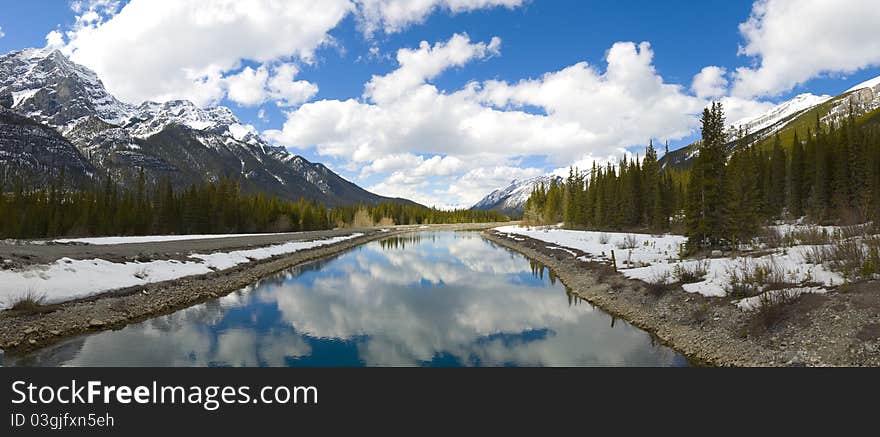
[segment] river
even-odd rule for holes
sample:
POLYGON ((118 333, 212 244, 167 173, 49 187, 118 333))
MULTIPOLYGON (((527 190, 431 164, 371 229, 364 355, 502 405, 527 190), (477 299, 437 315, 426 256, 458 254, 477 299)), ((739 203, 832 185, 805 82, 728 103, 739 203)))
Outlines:
POLYGON ((425 232, 377 240, 331 258, 298 266, 222 298, 113 331, 106 331, 73 338, 23 356, 6 356, 6 366, 290 366, 333 367, 370 366, 685 366, 688 361, 672 350, 656 343, 648 333, 609 315, 568 293, 546 268, 524 256, 482 239, 478 232, 425 232))

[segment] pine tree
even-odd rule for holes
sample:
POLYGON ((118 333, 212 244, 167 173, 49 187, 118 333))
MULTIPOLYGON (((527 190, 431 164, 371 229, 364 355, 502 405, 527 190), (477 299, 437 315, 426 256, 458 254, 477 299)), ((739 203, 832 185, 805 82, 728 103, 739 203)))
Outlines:
POLYGON ((693 249, 721 246, 727 233, 725 227, 726 206, 724 182, 726 159, 725 152, 726 136, 725 138, 723 109, 721 103, 713 102, 710 108, 704 109, 702 120, 702 140, 699 147, 699 153, 695 160, 688 189, 688 203, 686 209, 686 231, 689 246, 693 249))

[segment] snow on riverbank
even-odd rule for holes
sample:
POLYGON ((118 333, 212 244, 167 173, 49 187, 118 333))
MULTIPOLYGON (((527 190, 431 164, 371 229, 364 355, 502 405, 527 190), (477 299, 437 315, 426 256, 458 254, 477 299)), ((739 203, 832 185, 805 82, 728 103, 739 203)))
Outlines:
MULTIPOLYGON (((777 250, 773 253, 757 257, 722 257, 703 260, 678 260, 679 247, 686 242, 686 237, 675 235, 658 235, 613 233, 567 230, 551 227, 531 227, 503 226, 495 229, 500 233, 524 236, 549 243, 548 248, 557 250, 561 247, 580 250, 588 254, 580 259, 610 263, 612 249, 614 252, 618 271, 629 278, 652 282, 665 279, 671 283, 676 268, 693 268, 699 265, 707 271, 703 281, 682 285, 685 291, 712 297, 726 297, 732 272, 740 272, 745 268, 770 265, 783 274, 787 283, 798 284, 807 282, 829 286, 841 285, 845 280, 842 276, 821 265, 805 264, 805 256, 812 246, 798 246, 777 250)), ((740 309, 753 310, 759 299, 755 297, 739 301, 740 309)), ((801 292, 823 292, 822 287, 797 288, 801 292)))
POLYGON ((258 233, 254 234, 209 234, 187 235, 164 235, 142 236, 125 236, 84 238, 62 239, 53 240, 54 243, 65 244, 75 243, 97 245, 108 245, 176 241, 180 241, 206 239, 263 236, 282 235, 282 233, 258 233))
POLYGON ((675 262, 678 258, 680 246, 686 242, 686 237, 674 235, 665 235, 655 236, 644 234, 633 234, 605 232, 577 231, 543 227, 530 227, 504 226, 495 229, 502 233, 520 235, 554 244, 554 249, 561 247, 579 250, 588 253, 589 260, 598 260, 610 262, 612 249, 614 251, 618 269, 675 262), (635 247, 632 249, 620 249, 627 245, 635 247))
POLYGON ((16 299, 30 293, 44 298, 44 303, 57 303, 90 296, 111 290, 181 278, 188 276, 205 274, 234 267, 255 260, 260 260, 348 240, 364 235, 359 233, 320 240, 293 242, 253 249, 207 254, 190 254, 191 261, 161 260, 146 262, 113 263, 102 259, 78 260, 63 258, 49 265, 33 266, 21 271, 10 270, 0 271, 0 310, 8 309, 16 299))

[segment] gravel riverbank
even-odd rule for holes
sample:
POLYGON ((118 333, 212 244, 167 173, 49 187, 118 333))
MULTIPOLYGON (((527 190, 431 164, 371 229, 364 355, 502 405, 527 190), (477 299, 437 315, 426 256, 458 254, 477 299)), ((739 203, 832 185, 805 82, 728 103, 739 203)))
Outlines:
POLYGON ((35 313, 22 314, 11 311, 0 312, 0 348, 11 353, 23 352, 39 348, 72 336, 108 329, 118 329, 124 326, 214 299, 249 286, 265 277, 299 264, 337 254, 368 242, 406 233, 436 230, 481 230, 500 225, 496 224, 471 224, 416 226, 401 226, 382 229, 351 229, 267 236, 105 246, 77 245, 16 246, 4 250, 21 254, 32 253, 31 258, 23 258, 26 262, 51 260, 63 257, 80 257, 91 258, 105 256, 126 260, 131 256, 148 257, 152 259, 164 257, 172 258, 185 257, 188 252, 223 251, 287 242, 327 238, 357 232, 365 235, 331 245, 321 246, 246 264, 208 274, 111 291, 89 298, 48 306, 35 313), (54 253, 52 249, 60 249, 63 254, 54 253))
POLYGON ((624 319, 656 336, 660 341, 681 353, 695 363, 714 366, 880 366, 880 284, 873 282, 841 287, 825 295, 806 295, 787 305, 773 326, 765 327, 757 322, 754 314, 741 311, 726 298, 710 298, 686 292, 676 285, 658 296, 652 295, 644 282, 628 279, 612 270, 610 266, 577 260, 584 253, 548 249, 548 243, 521 236, 515 240, 490 230, 483 233, 484 237, 500 245, 522 253, 552 269, 556 275, 571 291, 607 312, 624 319))

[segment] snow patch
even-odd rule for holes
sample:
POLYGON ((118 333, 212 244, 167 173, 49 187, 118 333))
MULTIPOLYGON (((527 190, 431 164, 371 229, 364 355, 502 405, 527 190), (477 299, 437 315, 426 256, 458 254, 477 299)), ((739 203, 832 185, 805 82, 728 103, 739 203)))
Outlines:
POLYGON ((189 257, 195 261, 162 260, 147 262, 137 262, 115 263, 101 259, 81 260, 63 258, 49 265, 34 266, 22 271, 6 270, 0 272, 0 310, 8 309, 16 299, 30 292, 44 297, 44 302, 50 304, 91 296, 112 290, 182 278, 188 276, 205 274, 234 267, 241 264, 321 246, 333 244, 362 236, 362 232, 322 240, 293 242, 253 249, 207 254, 194 254, 189 257))
POLYGON ((804 260, 813 246, 795 246, 760 257, 740 258, 725 257, 700 260, 679 260, 680 247, 688 240, 683 236, 667 234, 657 235, 565 230, 554 227, 532 227, 504 226, 494 229, 500 233, 523 236, 553 244, 547 248, 558 250, 576 249, 588 254, 577 259, 611 264, 611 252, 614 251, 617 270, 627 277, 649 282, 672 277, 676 268, 689 268, 700 262, 707 272, 703 281, 681 285, 685 291, 711 297, 727 297, 726 287, 730 281, 730 273, 742 267, 743 260, 757 264, 772 263, 780 271, 784 273, 786 281, 795 284, 808 282, 830 287, 844 283, 844 277, 822 265, 806 264, 804 260))
POLYGON ((851 88, 843 93, 847 93, 855 91, 866 88, 873 88, 880 85, 880 76, 874 78, 861 83, 851 88))
POLYGON ((778 295, 785 293, 794 298, 806 294, 823 294, 827 292, 826 289, 818 287, 802 287, 783 290, 775 290, 767 291, 762 295, 741 299, 734 304, 743 311, 753 311, 759 309, 761 306, 761 300, 763 295, 778 295))
POLYGON ((254 233, 250 234, 215 234, 171 235, 135 236, 100 237, 88 238, 60 239, 53 240, 54 243, 65 244, 72 244, 110 245, 123 244, 142 243, 191 240, 244 237, 282 235, 286 233, 254 233))
POLYGON ((28 90, 20 91, 12 93, 13 101, 13 107, 17 107, 21 103, 29 99, 39 92, 41 89, 30 89, 28 90))

